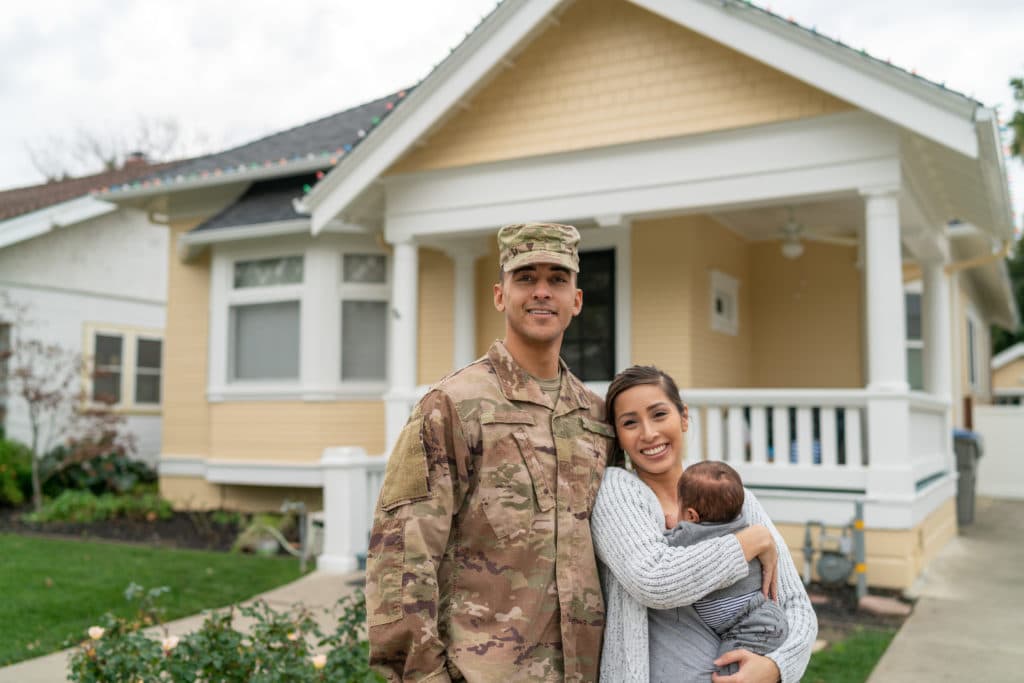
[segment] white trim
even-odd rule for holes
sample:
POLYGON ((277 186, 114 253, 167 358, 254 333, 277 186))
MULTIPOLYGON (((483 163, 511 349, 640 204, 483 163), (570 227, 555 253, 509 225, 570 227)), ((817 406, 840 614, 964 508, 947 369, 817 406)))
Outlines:
POLYGON ((166 299, 140 297, 104 292, 88 289, 75 289, 56 286, 11 281, 0 279, 0 287, 33 291, 49 292, 79 296, 83 295, 97 298, 134 303, 153 304, 166 307, 166 299))
MULTIPOLYGON (((162 397, 165 384, 164 341, 164 330, 87 321, 83 325, 83 336, 82 349, 83 355, 88 361, 88 367, 95 371, 95 340, 97 335, 120 337, 122 354, 119 370, 120 376, 120 401, 109 407, 116 411, 126 410, 146 414, 160 415, 162 408, 162 397), (139 340, 158 341, 161 345, 161 365, 159 374, 161 397, 156 403, 139 403, 135 401, 136 378, 138 369, 137 360, 137 344, 139 340)), ((93 395, 93 375, 87 372, 83 380, 83 388, 87 403, 94 406, 93 395)))
MULTIPOLYGON (((248 240, 256 240, 288 235, 307 234, 310 228, 310 221, 307 217, 264 223, 186 232, 177 237, 177 252, 179 259, 185 262, 191 261, 206 247, 211 245, 248 240)), ((366 234, 370 230, 365 226, 335 220, 328 223, 324 228, 325 232, 344 234, 366 234)))
POLYGON ((245 485, 278 487, 287 486, 315 488, 323 486, 323 475, 321 462, 303 463, 231 461, 198 457, 161 456, 158 466, 159 476, 202 478, 213 484, 245 485))
POLYGON ((349 204, 447 113, 453 110, 471 88, 482 81, 518 46, 544 25, 545 17, 562 4, 564 0, 505 0, 475 29, 457 49, 408 95, 407 100, 384 119, 377 129, 347 156, 345 162, 334 169, 304 197, 303 204, 312 215, 312 233, 317 235, 326 223, 343 212, 349 204))
POLYGON ((738 335, 740 314, 739 309, 739 280, 725 273, 715 270, 710 270, 710 314, 711 330, 734 336, 738 335), (719 314, 717 308, 718 300, 721 295, 727 302, 724 313, 719 314))
POLYGON ((972 393, 977 394, 983 391, 982 373, 983 363, 981 362, 982 320, 973 303, 968 301, 964 311, 965 331, 965 357, 968 364, 967 371, 968 385, 972 393))
POLYGON ((0 249, 40 236, 56 229, 69 227, 88 220, 111 213, 118 208, 113 204, 96 199, 91 196, 83 196, 15 217, 0 222, 0 249))
POLYGON ((370 234, 324 235, 315 240, 303 233, 255 243, 214 244, 210 282, 209 373, 206 399, 211 402, 282 400, 298 400, 310 402, 344 400, 381 400, 387 389, 386 379, 341 381, 341 303, 345 298, 390 301, 392 270, 390 257, 387 264, 388 283, 370 285, 342 282, 342 264, 345 253, 387 254, 370 234), (232 305, 298 300, 300 308, 299 333, 299 369, 297 378, 277 381, 230 380, 230 310, 232 305), (233 263, 246 260, 283 257, 291 255, 303 255, 303 282, 299 284, 233 289, 233 263))
POLYGON ((539 216, 567 222, 609 214, 633 218, 687 212, 703 212, 795 198, 851 194, 866 186, 899 186, 901 174, 898 130, 864 112, 849 112, 802 120, 696 135, 387 177, 381 180, 385 188, 387 217, 384 235, 389 242, 429 235, 446 235, 489 230, 518 216, 539 216))
POLYGON ((991 369, 997 370, 1023 357, 1024 357, 1024 342, 1018 342, 1018 343, 1002 351, 991 359, 991 369))
POLYGON ((909 74, 878 63, 848 48, 839 47, 830 41, 738 3, 724 3, 719 0, 630 0, 635 4, 819 89, 921 135, 973 159, 979 157, 978 136, 974 128, 974 116, 978 106, 965 97, 919 81, 909 74))

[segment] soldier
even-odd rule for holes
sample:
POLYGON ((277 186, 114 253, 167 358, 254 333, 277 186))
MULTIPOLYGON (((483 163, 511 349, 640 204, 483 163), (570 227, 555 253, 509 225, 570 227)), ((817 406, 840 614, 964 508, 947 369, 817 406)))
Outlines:
POLYGON ((555 224, 505 225, 498 233, 501 281, 493 286, 494 305, 506 318, 506 339, 494 343, 484 357, 438 382, 416 406, 389 459, 370 540, 366 588, 371 664, 390 681, 593 681, 597 678, 604 609, 588 521, 614 434, 604 420, 603 402, 572 375, 559 356, 563 333, 582 307, 582 293, 576 286, 578 233, 575 227, 555 224))

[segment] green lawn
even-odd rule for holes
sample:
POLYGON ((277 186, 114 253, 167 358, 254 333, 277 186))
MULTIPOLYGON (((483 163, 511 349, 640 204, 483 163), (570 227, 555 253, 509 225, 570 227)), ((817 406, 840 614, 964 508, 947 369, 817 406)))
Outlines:
POLYGON ((864 683, 896 634, 895 630, 881 630, 857 629, 844 640, 831 644, 829 648, 813 655, 803 679, 803 683, 864 683))
POLYGON ((213 552, 159 549, 110 543, 50 539, 0 534, 0 633, 0 666, 59 650, 69 637, 85 639, 86 629, 108 610, 126 616, 135 615, 135 606, 125 600, 123 592, 131 581, 147 588, 167 585, 172 590, 158 602, 167 609, 165 618, 169 620, 197 613, 204 609, 222 607, 298 578, 298 562, 291 558, 269 558, 213 552))

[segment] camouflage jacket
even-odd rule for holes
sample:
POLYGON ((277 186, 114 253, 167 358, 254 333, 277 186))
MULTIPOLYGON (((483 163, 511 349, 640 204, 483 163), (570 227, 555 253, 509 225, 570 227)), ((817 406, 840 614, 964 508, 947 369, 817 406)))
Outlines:
POLYGON ((496 342, 485 357, 442 380, 417 405, 390 456, 371 534, 366 587, 371 664, 390 681, 586 681, 597 680, 604 609, 588 521, 613 437, 600 400, 562 365, 563 379, 558 402, 554 407, 536 382, 514 361, 501 342, 496 342))

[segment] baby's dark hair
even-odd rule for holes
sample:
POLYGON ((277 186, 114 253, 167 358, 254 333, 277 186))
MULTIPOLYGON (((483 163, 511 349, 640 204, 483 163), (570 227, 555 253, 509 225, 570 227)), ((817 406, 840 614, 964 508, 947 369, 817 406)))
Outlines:
POLYGON ((685 469, 677 484, 680 514, 688 507, 696 510, 702 522, 722 523, 732 521, 741 513, 744 500, 744 489, 740 476, 731 466, 719 461, 701 461, 685 469))

